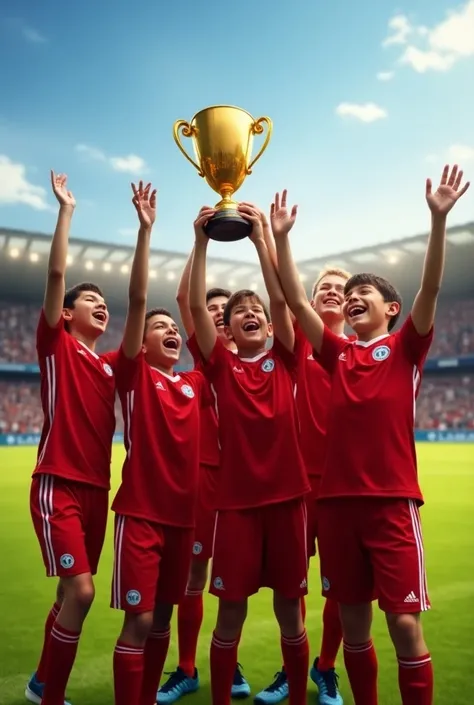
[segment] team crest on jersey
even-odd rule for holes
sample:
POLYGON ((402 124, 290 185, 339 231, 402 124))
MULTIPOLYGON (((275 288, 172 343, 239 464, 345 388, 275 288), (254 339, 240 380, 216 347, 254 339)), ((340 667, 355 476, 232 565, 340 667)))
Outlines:
POLYGON ((183 385, 181 388, 182 393, 189 398, 193 398, 195 396, 192 387, 188 385, 183 385))
POLYGON ((380 345, 382 346, 377 346, 372 352, 372 356, 374 360, 379 361, 383 361, 389 357, 391 351, 389 347, 385 345, 380 345))
POLYGON ((273 371, 275 364, 273 359, 268 359, 264 360, 261 366, 262 371, 268 373, 273 371))
POLYGON ((195 542, 193 546, 193 554, 195 555, 200 555, 203 549, 202 543, 198 542, 195 542))
POLYGON ((60 565, 65 569, 69 569, 73 567, 75 562, 74 558, 71 554, 67 553, 60 556, 60 565))
POLYGON ((341 352, 338 359, 341 361, 347 361, 347 356, 345 352, 343 352, 345 351, 341 352))
POLYGON ((135 590, 132 589, 127 592, 126 596, 126 600, 129 605, 133 606, 137 606, 141 601, 141 595, 139 591, 135 590))
POLYGON ((323 591, 327 591, 326 592, 330 590, 330 584, 329 580, 325 577, 323 577, 322 580, 322 585, 323 591))
POLYGON ((103 366, 103 368, 105 372, 108 376, 113 376, 113 371, 110 365, 106 363, 104 363, 103 366))
POLYGON ((218 577, 216 577, 213 582, 213 585, 215 589, 220 590, 224 590, 224 584, 222 578, 218 577))

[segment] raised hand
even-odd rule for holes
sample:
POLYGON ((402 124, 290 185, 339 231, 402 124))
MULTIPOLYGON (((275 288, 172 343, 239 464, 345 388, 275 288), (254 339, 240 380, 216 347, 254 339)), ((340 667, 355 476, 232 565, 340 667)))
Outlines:
POLYGON ((432 192, 432 183, 430 179, 426 179, 426 199, 429 207, 433 215, 439 215, 444 216, 451 210, 458 199, 468 190, 470 183, 466 182, 460 190, 463 175, 463 171, 458 169, 457 165, 453 166, 450 173, 450 168, 447 164, 443 170, 439 186, 435 193, 432 192))
POLYGON ((70 206, 71 208, 75 208, 76 202, 72 192, 67 189, 67 174, 60 174, 56 175, 52 169, 50 173, 52 189, 55 196, 61 206, 70 206))
POLYGON ((263 212, 258 207, 253 204, 245 202, 243 202, 238 205, 238 211, 240 215, 252 225, 252 230, 249 236, 254 243, 260 240, 264 241, 263 226, 266 218, 263 212))
POLYGON ((156 189, 151 190, 152 188, 151 183, 148 183, 144 189, 142 180, 140 181, 137 187, 133 182, 131 185, 134 196, 133 194, 132 202, 137 212, 140 224, 145 228, 151 228, 155 222, 156 216, 156 189))
POLYGON ((196 242, 208 243, 208 238, 204 231, 206 225, 210 218, 214 216, 216 212, 216 209, 210 206, 203 206, 200 210, 196 219, 194 222, 194 226, 195 238, 196 242))
POLYGON ((296 220, 297 212, 297 205, 293 206, 290 213, 287 208, 287 191, 285 188, 281 195, 277 193, 274 201, 271 205, 270 220, 273 234, 275 238, 288 234, 292 228, 296 220))

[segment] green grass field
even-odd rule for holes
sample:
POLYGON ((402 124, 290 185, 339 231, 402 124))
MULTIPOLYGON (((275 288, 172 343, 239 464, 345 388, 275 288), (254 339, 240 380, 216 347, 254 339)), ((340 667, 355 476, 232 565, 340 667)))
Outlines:
MULTIPOLYGON (((436 679, 435 703, 463 705, 472 702, 468 692, 472 662, 472 635, 474 631, 474 445, 420 445, 418 449, 422 484, 425 493, 426 505, 422 512, 427 558, 429 589, 433 608, 424 621, 427 640, 433 655, 436 679)), ((42 638, 43 622, 53 600, 55 583, 45 578, 40 553, 32 527, 28 508, 30 475, 35 456, 34 448, 8 448, 0 450, 0 705, 17 705, 24 702, 23 693, 26 680, 36 665, 42 638)), ((112 703, 112 654, 122 615, 108 608, 112 565, 111 523, 97 581, 97 597, 85 627, 68 692, 74 705, 105 705, 112 703)), ((281 662, 278 631, 272 614, 270 593, 265 590, 251 600, 248 620, 245 627, 239 657, 254 694, 268 684, 281 662)), ((374 633, 379 662, 381 705, 399 704, 395 659, 385 631, 382 615, 377 614, 374 633)), ((208 670, 208 648, 216 610, 216 600, 208 595, 204 623, 201 635, 199 657, 202 687, 198 694, 188 697, 187 705, 199 705, 210 702, 208 670)), ((318 565, 315 560, 311 568, 310 591, 307 602, 307 623, 313 655, 319 647, 321 599, 319 595, 318 565)), ((117 446, 114 456, 114 483, 118 481, 123 450, 117 446)), ((347 704, 352 703, 340 658, 341 686, 347 704)), ((176 647, 173 639, 166 670, 176 666, 176 647)), ((315 687, 310 683, 308 687, 308 700, 314 702, 315 687)))

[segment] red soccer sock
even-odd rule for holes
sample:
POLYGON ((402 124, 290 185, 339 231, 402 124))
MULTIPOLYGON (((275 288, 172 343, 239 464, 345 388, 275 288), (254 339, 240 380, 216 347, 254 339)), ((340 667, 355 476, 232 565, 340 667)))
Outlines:
POLYGON ((187 591, 184 598, 179 604, 177 620, 179 653, 179 665, 188 677, 194 677, 197 646, 201 626, 203 619, 203 596, 202 591, 187 591))
POLYGON ((344 660, 353 695, 355 705, 378 705, 377 684, 377 679, 378 667, 376 655, 372 640, 363 644, 356 645, 344 643, 344 660))
POLYGON ((115 696, 114 701, 115 705, 141 705, 141 694, 144 665, 144 652, 143 648, 133 646, 119 640, 116 644, 113 658, 114 690, 115 696))
POLYGON ((286 637, 281 634, 281 647, 286 671, 288 679, 289 691, 289 701, 290 705, 306 705, 307 695, 307 687, 309 663, 309 647, 306 630, 302 634, 296 637, 286 637))
POLYGON ((302 596, 300 601, 301 607, 301 612, 303 624, 305 624, 306 616, 306 603, 305 598, 306 597, 302 596))
MULTIPOLYGON (((144 654, 144 669, 141 696, 141 701, 136 705, 155 705, 156 701, 156 696, 169 647, 170 639, 170 627, 165 631, 152 631, 149 635, 146 644, 144 654)), ((128 705, 134 705, 133 703, 128 705)))
POLYGON ((231 698, 231 690, 234 676, 237 665, 238 639, 231 641, 227 641, 219 638, 214 631, 211 643, 210 654, 210 670, 212 701, 212 705, 229 705, 231 698))
POLYGON ((59 603, 55 602, 50 611, 47 617, 44 629, 44 639, 42 651, 36 671, 36 677, 39 683, 45 683, 46 673, 46 662, 51 631, 61 606, 59 603))
POLYGON ((398 657, 399 671, 399 686, 403 705, 432 705, 433 701, 433 671, 431 657, 429 653, 422 656, 412 658, 398 657))
POLYGON ((42 705, 64 705, 66 688, 75 659, 80 636, 80 632, 72 632, 59 625, 57 621, 52 626, 47 652, 47 657, 44 678, 45 685, 42 700, 42 705))
POLYGON ((342 630, 339 612, 339 607, 337 602, 327 598, 323 610, 323 628, 321 646, 318 664, 318 670, 325 671, 335 668, 336 658, 342 642, 342 630))

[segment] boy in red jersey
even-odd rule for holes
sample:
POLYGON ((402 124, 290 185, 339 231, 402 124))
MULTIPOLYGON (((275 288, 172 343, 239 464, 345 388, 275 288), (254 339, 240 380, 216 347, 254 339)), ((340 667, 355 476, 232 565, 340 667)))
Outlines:
MULTIPOLYGON (((300 449, 311 486, 311 492, 307 497, 308 556, 316 556, 316 542, 318 530, 318 496, 325 459, 327 414, 330 400, 330 377, 313 355, 311 346, 299 327, 295 323, 296 352, 298 357, 298 371, 296 400, 300 425, 300 449)), ((314 661, 310 673, 312 679, 318 687, 318 705, 342 705, 342 699, 338 688, 335 662, 342 640, 342 631, 337 602, 329 598, 325 602, 323 612, 323 628, 320 655, 314 661)), ((344 337, 344 318, 342 310, 345 284, 351 275, 341 268, 328 266, 320 272, 312 290, 311 305, 331 331, 337 336, 344 337)), ((288 697, 288 681, 284 665, 269 686, 255 696, 255 702, 259 705, 275 705, 288 697)), ((305 605, 303 598, 302 605, 304 619, 305 605)), ((274 242, 270 242, 268 246, 274 248, 274 242)))
POLYGON ((51 173, 52 189, 60 205, 57 225, 51 245, 45 296, 37 331, 37 347, 41 377, 41 397, 45 418, 31 488, 30 500, 31 514, 48 575, 60 577, 56 600, 46 620, 43 651, 36 671, 26 687, 25 695, 29 701, 46 705, 63 705, 66 686, 75 658, 82 625, 94 598, 93 576, 96 572, 106 530, 112 440, 115 427, 114 401, 115 397, 114 354, 98 356, 94 351, 97 339, 105 331, 109 316, 102 293, 96 285, 84 282, 65 292, 65 274, 70 224, 75 206, 74 196, 67 188, 67 176, 51 173))
POLYGON ((447 214, 468 188, 468 183, 461 188, 462 172, 445 166, 437 192, 433 193, 430 179, 426 183, 426 199, 432 215, 432 228, 428 243, 420 288, 406 321, 396 333, 391 333, 401 311, 401 298, 390 282, 371 274, 354 275, 345 285, 344 317, 357 334, 356 342, 347 342, 332 334, 306 300, 290 251, 287 232, 282 228, 276 239, 280 275, 289 304, 320 360, 332 377, 331 402, 328 422, 326 466, 321 485, 318 532, 323 594, 339 601, 344 638, 344 659, 356 705, 377 705, 377 660, 371 639, 372 601, 376 594, 381 609, 385 612, 389 631, 398 658, 400 691, 403 705, 431 705, 433 701, 433 674, 431 660, 422 632, 420 613, 430 608, 426 585, 425 566, 419 509, 423 499, 418 483, 414 439, 414 404, 419 387, 423 365, 431 344, 436 305, 444 268, 447 214))
POLYGON ((253 205, 239 205, 240 212, 252 225, 251 238, 256 247, 270 301, 273 325, 262 301, 254 292, 245 290, 233 294, 225 308, 224 323, 228 337, 236 343, 237 355, 224 348, 208 315, 205 296, 207 239, 203 231, 206 221, 215 213, 212 209, 201 211, 195 223, 195 248, 190 281, 190 306, 194 321, 195 335, 204 371, 213 387, 218 415, 221 456, 213 562, 210 591, 219 598, 219 611, 210 651, 212 705, 229 705, 233 674, 236 668, 238 643, 247 611, 247 599, 264 585, 274 590, 274 611, 281 628, 281 642, 290 684, 290 702, 294 705, 306 703, 308 644, 301 613, 300 600, 307 590, 306 509, 304 497, 309 487, 299 449, 294 389, 296 378, 296 359, 294 355, 294 330, 284 297, 264 239, 261 214, 253 205), (266 344, 274 331, 274 347, 267 351, 266 344))
POLYGON ((171 616, 174 604, 178 604, 184 595, 191 561, 198 482, 199 460, 200 404, 208 388, 200 371, 174 375, 173 366, 179 361, 181 338, 176 324, 165 309, 153 309, 146 313, 150 235, 155 218, 155 192, 141 183, 132 198, 140 221, 138 243, 132 269, 129 294, 129 306, 122 345, 117 360, 117 387, 124 415, 126 457, 123 468, 122 482, 112 505, 115 514, 115 551, 111 606, 125 611, 124 624, 114 651, 114 684, 116 705, 153 705, 169 645, 171 616))
MULTIPOLYGON (((177 623, 179 662, 177 667, 158 691, 157 698, 158 705, 170 705, 180 699, 183 695, 196 692, 200 685, 198 669, 196 667, 196 656, 199 634, 203 619, 203 592, 207 581, 209 561, 212 557, 212 549, 215 521, 215 494, 218 480, 219 456, 217 416, 213 405, 201 410, 200 471, 200 479, 192 562, 185 596, 178 606, 177 623)), ((219 288, 212 288, 206 292, 206 306, 215 326, 217 334, 226 348, 235 350, 234 342, 227 337, 223 322, 223 312, 232 292, 219 288)), ((194 250, 188 259, 180 280, 176 297, 182 321, 188 340, 192 337, 195 330, 189 306, 189 279, 194 250)), ((237 665, 232 685, 231 697, 247 697, 250 693, 250 688, 242 673, 241 668, 237 665)))

